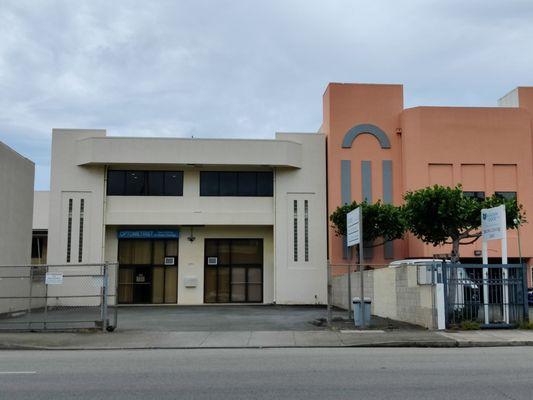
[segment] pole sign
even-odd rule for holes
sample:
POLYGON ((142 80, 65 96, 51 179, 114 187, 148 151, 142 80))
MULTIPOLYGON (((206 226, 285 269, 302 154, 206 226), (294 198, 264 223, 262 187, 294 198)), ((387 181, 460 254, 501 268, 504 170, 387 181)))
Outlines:
POLYGON ((505 205, 501 205, 493 208, 486 209, 482 209, 481 218, 481 227, 483 240, 487 241, 491 240, 504 239, 506 236, 506 220, 505 205))
POLYGON ((360 223, 360 209, 359 207, 347 213, 347 246, 350 247, 356 245, 360 243, 361 234, 360 223))

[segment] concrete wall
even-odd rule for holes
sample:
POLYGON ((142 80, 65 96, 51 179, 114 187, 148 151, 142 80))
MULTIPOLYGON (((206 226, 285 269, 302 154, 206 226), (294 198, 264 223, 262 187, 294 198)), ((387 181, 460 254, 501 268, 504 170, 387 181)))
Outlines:
MULTIPOLYGON (((34 163, 20 155, 0 141, 0 266, 29 265, 31 261, 32 221, 34 174, 34 163)), ((29 293, 29 287, 30 283, 28 279, 13 279, 5 278, 0 280, 0 293, 4 296, 19 296, 29 293)), ((16 300, 10 301, 0 300, 0 314, 26 308, 27 300, 16 300)), ((0 276, 29 276, 29 268, 0 268, 0 276)))
MULTIPOLYGON (((433 318, 433 287, 429 285, 417 285, 417 268, 412 266, 403 266, 394 268, 384 268, 364 271, 364 297, 372 299, 372 314, 378 316, 414 324, 433 329, 435 322, 433 318)), ((346 309, 348 303, 347 280, 347 275, 343 275, 332 278, 333 305, 346 309)), ((351 275, 352 289, 352 297, 360 297, 359 273, 354 271, 351 275)))
POLYGON ((39 230, 47 230, 49 225, 50 201, 49 203, 50 191, 34 191, 33 214, 33 221, 32 228, 39 230))

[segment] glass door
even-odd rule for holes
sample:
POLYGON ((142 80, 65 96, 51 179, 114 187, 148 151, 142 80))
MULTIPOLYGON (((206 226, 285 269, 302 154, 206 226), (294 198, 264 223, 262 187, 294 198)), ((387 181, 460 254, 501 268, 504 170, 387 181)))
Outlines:
POLYGON ((205 239, 205 267, 204 301, 208 303, 261 303, 263 299, 263 239, 205 239))
POLYGON ((148 304, 177 303, 177 278, 178 240, 148 240, 124 239, 119 241, 119 251, 118 302, 122 304, 148 304))

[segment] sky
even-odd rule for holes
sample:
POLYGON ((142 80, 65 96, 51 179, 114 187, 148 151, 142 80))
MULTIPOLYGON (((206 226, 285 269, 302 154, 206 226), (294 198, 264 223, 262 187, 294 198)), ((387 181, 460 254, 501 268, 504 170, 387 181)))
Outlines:
POLYGON ((533 0, 418 0, 414 1, 354 0, 262 0, 86 1, 0 0, 0 140, 36 163, 35 189, 49 189, 51 128, 104 128, 112 136, 227 137, 272 138, 276 131, 316 132, 322 121, 322 95, 329 82, 404 83, 405 105, 495 106, 498 99, 517 86, 533 85, 533 0))

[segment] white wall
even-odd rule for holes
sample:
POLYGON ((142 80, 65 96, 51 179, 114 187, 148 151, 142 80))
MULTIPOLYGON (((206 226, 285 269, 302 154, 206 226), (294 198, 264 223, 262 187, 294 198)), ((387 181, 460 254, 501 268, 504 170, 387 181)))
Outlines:
MULTIPOLYGON (((31 261, 32 221, 34 174, 34 164, 14 151, 0 141, 0 266, 29 265, 31 261)), ((21 296, 29 293, 30 283, 28 279, 13 279, 5 278, 0 280, 0 293, 4 296, 21 296)), ((0 314, 25 308, 28 302, 24 300, 0 300, 0 314)), ((0 268, 0 276, 29 276, 29 268, 0 268)))
POLYGON ((275 266, 276 270, 275 279, 275 301, 279 304, 327 304, 327 229, 325 151, 325 136, 321 134, 295 133, 279 133, 275 136, 279 139, 295 141, 302 144, 302 168, 294 170, 278 168, 275 175, 275 230, 274 234, 276 254, 275 266), (304 201, 308 200, 308 215, 309 261, 305 261, 305 246, 304 201), (297 237, 298 261, 294 262, 294 219, 293 200, 297 201, 298 215, 297 222, 298 232, 297 237))
POLYGON ((50 191, 34 191, 33 214, 33 223, 32 225, 33 229, 42 230, 48 230, 49 220, 50 203, 49 201, 50 191))

